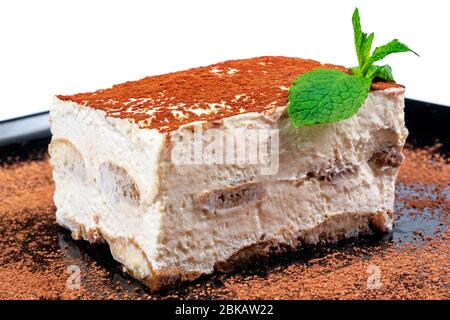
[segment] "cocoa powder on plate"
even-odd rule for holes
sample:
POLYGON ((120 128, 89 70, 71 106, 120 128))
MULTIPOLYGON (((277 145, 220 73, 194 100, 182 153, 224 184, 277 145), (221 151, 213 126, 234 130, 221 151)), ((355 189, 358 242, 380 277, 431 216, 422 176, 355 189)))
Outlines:
POLYGON ((302 249, 297 252, 256 262, 232 274, 216 274, 203 277, 198 281, 161 294, 151 294, 147 288, 122 272, 120 265, 113 260, 106 245, 90 245, 83 241, 72 241, 69 233, 57 225, 55 219, 55 209, 52 199, 54 187, 45 148, 39 147, 33 157, 21 157, 3 163, 0 170, 0 299, 212 299, 420 299, 450 299, 450 288, 448 266, 450 236, 448 216, 449 212, 449 197, 450 165, 448 160, 431 149, 405 148, 406 159, 401 167, 397 182, 396 225, 392 240, 350 240, 340 244, 323 248, 302 249), (78 266, 80 273, 80 289, 74 288, 69 266, 78 266), (374 271, 379 271, 381 286, 367 287, 368 280, 374 271))

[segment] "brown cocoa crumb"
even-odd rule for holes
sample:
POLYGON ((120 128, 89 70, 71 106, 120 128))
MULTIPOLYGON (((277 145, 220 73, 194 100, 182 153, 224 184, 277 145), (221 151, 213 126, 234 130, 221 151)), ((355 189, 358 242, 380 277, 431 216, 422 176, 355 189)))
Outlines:
POLYGON ((403 152, 407 160, 402 165, 398 177, 398 182, 410 185, 415 184, 431 184, 441 189, 442 189, 448 186, 450 182, 450 164, 449 159, 437 152, 433 152, 439 147, 435 145, 435 147, 419 149, 405 148, 403 152))

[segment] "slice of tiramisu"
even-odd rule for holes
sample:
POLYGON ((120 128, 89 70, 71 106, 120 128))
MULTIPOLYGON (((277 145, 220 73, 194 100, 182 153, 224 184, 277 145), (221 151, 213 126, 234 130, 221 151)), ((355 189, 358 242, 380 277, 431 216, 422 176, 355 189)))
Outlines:
POLYGON ((72 231, 73 238, 108 243, 115 259, 122 263, 128 272, 154 289, 218 270, 226 271, 243 260, 281 248, 332 241, 372 230, 388 231, 392 225, 395 178, 403 158, 402 149, 407 133, 404 124, 404 87, 394 84, 374 83, 363 105, 355 115, 341 121, 294 127, 288 113, 288 90, 294 77, 317 68, 347 71, 340 67, 297 58, 275 57, 262 57, 250 59, 231 61, 121 84, 105 90, 56 98, 50 115, 53 136, 50 151, 56 189, 54 198, 58 223, 72 231))
POLYGON ((355 9, 353 20, 358 66, 350 69, 297 58, 267 57, 231 61, 121 84, 96 92, 57 97, 50 114, 53 137, 50 150, 56 188, 55 197, 57 222, 71 230, 74 238, 108 243, 113 255, 130 274, 156 289, 218 270, 227 271, 240 262, 284 248, 295 248, 300 245, 334 241, 373 230, 384 232, 392 228, 395 178, 403 158, 402 149, 407 133, 404 123, 404 88, 393 83, 392 71, 388 65, 378 66, 373 64, 391 53, 411 51, 406 45, 394 40, 370 53, 373 37, 362 32, 358 13, 355 9), (374 78, 389 81, 374 83, 374 78))

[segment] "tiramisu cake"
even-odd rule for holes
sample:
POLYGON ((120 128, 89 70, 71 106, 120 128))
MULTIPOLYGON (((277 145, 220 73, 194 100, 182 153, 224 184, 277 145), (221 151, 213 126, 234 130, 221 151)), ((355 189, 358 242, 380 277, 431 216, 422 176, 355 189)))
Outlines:
POLYGON ((154 290, 217 271, 228 271, 241 262, 285 248, 296 248, 302 245, 330 242, 372 231, 385 232, 392 228, 395 178, 403 158, 402 149, 407 133, 404 123, 404 87, 392 83, 374 82, 363 105, 355 115, 341 121, 294 127, 287 111, 289 87, 296 76, 317 68, 334 69, 346 72, 345 68, 297 58, 277 57, 261 57, 249 59, 230 61, 125 83, 95 92, 56 97, 50 116, 53 136, 50 151, 56 188, 54 199, 57 209, 57 222, 72 231, 72 238, 107 243, 113 255, 133 277, 141 280, 154 290))

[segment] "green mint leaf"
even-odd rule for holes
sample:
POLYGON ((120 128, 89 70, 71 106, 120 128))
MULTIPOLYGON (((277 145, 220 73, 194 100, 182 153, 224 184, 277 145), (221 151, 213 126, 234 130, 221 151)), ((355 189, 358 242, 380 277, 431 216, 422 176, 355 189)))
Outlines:
MULTIPOLYGON (((369 73, 372 73, 373 75, 372 79, 373 78, 377 78, 381 80, 388 81, 395 81, 393 75, 391 67, 389 65, 377 66, 372 65, 370 68, 369 73)), ((370 74, 369 77, 371 76, 370 74)))
POLYGON ((407 52, 411 52, 419 56, 419 55, 407 46, 399 41, 398 39, 394 39, 388 43, 375 49, 369 60, 373 62, 381 60, 386 57, 386 56, 394 53, 407 52))
POLYGON ((359 66, 349 68, 351 75, 334 69, 319 69, 303 74, 293 81, 289 91, 288 113, 294 126, 298 127, 320 123, 329 123, 339 121, 350 117, 356 113, 363 104, 369 93, 374 78, 386 81, 394 81, 392 70, 389 65, 375 66, 374 62, 381 60, 389 54, 400 52, 412 52, 419 55, 396 39, 383 46, 377 47, 371 55, 371 49, 374 38, 374 33, 367 34, 362 31, 358 8, 354 9, 352 19, 355 47, 359 66))
POLYGON ((396 39, 394 39, 388 43, 375 49, 371 57, 366 61, 361 69, 362 73, 364 76, 374 62, 381 60, 387 56, 394 53, 407 52, 411 52, 419 56, 419 55, 407 46, 396 39))
POLYGON ((360 20, 359 12, 356 7, 353 13, 352 21, 354 33, 354 37, 356 52, 358 60, 359 66, 363 66, 369 58, 372 44, 374 37, 374 33, 372 33, 368 36, 362 30, 360 20))
POLYGON ((356 75, 360 75, 360 71, 358 65, 357 67, 353 67, 347 68, 350 70, 351 74, 356 75))
POLYGON ((364 102, 367 97, 370 90, 371 79, 365 78, 361 76, 351 75, 332 69, 316 69, 312 71, 304 74, 294 80, 289 92, 289 97, 288 112, 292 122, 295 127, 299 127, 319 123, 327 123, 334 122, 349 118, 357 112, 364 102))
POLYGON ((365 35, 362 31, 360 21, 359 11, 356 7, 353 13, 352 20, 352 21, 354 33, 354 39, 356 52, 359 65, 363 65, 362 57, 361 52, 362 44, 364 43, 365 35))
MULTIPOLYGON (((368 71, 366 77, 372 79, 376 78, 381 80, 388 81, 395 81, 393 77, 392 70, 390 66, 389 65, 377 66, 374 65, 370 66, 368 71)), ((352 67, 348 69, 355 75, 359 75, 360 73, 359 67, 352 67)))
POLYGON ((361 50, 362 60, 362 66, 370 57, 372 44, 374 37, 374 33, 371 33, 365 40, 363 46, 361 50))

